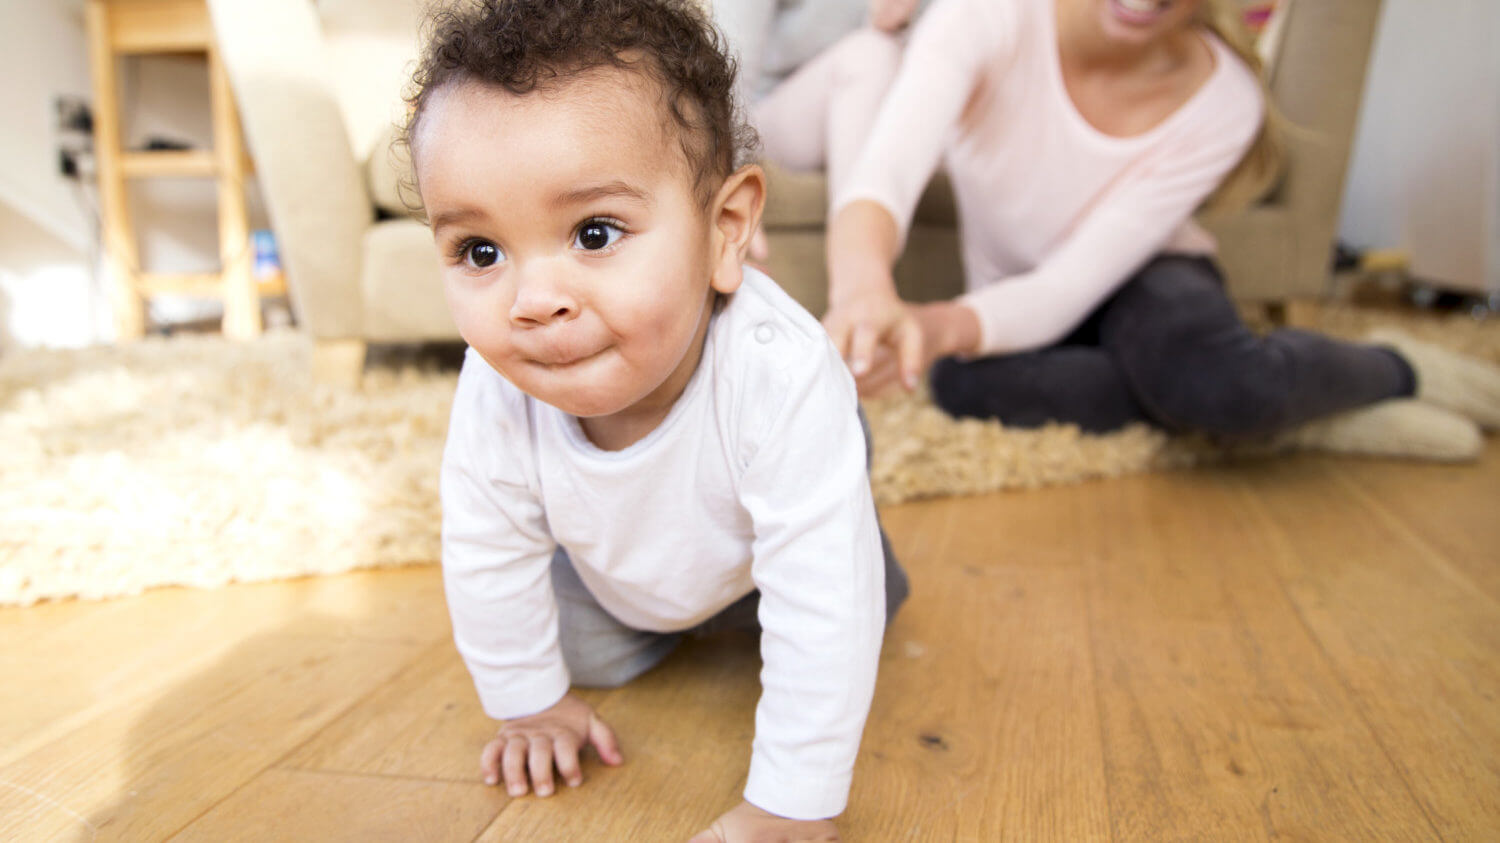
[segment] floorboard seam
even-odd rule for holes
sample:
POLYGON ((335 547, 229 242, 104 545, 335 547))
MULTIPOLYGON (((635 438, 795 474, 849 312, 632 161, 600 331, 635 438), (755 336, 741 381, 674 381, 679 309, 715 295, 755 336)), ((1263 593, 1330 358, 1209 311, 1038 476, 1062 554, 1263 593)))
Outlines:
POLYGON ((446 645, 447 640, 443 639, 417 651, 409 660, 391 675, 387 681, 373 686, 363 694, 357 696, 332 715, 322 727, 314 730, 303 740, 297 743, 272 761, 267 768, 290 768, 289 759, 310 743, 319 737, 326 728, 342 719, 358 706, 409 671, 433 650, 446 645))
POLYGON ((1332 466, 1321 466, 1334 481, 1342 486, 1364 506, 1374 511, 1399 531, 1402 536, 1422 550, 1448 580, 1477 595, 1495 611, 1500 614, 1500 601, 1479 585, 1465 572, 1454 565, 1448 554, 1427 540, 1421 533, 1411 526, 1407 517, 1388 506, 1362 484, 1332 466))
POLYGON ((1101 772, 1104 786, 1108 816, 1107 827, 1110 841, 1115 841, 1115 815, 1107 755, 1109 750, 1106 738, 1106 726, 1100 674, 1095 649, 1097 639, 1094 616, 1095 592, 1090 559, 1085 565, 1085 574, 1083 581, 1085 606, 1084 612, 1088 633, 1087 648, 1092 681, 1101 764, 1105 767, 1101 772))
MULTIPOLYGON (((1287 588, 1284 578, 1274 572, 1277 586, 1283 593, 1300 625, 1313 643, 1327 668, 1349 700, 1360 721, 1406 791, 1437 840, 1445 840, 1432 817, 1425 802, 1418 795, 1401 765, 1397 763, 1386 743, 1370 721, 1360 697, 1349 683, 1345 674, 1305 615, 1300 604, 1287 588)), ((1236 489, 1247 502, 1249 508, 1268 530, 1268 537, 1275 536, 1276 549, 1285 555, 1296 556, 1286 544, 1283 529, 1257 496, 1242 480, 1233 479, 1236 489)))

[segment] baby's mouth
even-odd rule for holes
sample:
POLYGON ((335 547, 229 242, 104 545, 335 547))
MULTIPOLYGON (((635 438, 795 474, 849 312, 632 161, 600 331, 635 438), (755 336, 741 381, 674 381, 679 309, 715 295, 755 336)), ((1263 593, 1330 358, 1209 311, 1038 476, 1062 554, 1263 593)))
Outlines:
POLYGON ((539 348, 527 354, 526 358, 536 365, 551 369, 557 369, 564 368, 584 362, 597 356, 604 352, 603 348, 584 351, 562 348, 539 348))

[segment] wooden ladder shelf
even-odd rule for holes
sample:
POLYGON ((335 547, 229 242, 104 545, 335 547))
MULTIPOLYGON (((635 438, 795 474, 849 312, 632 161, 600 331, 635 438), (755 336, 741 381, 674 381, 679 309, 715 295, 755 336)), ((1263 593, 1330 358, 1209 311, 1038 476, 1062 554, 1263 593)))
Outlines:
POLYGON ((119 339, 141 338, 146 328, 146 301, 156 295, 183 295, 221 299, 224 311, 222 329, 225 336, 238 339, 252 338, 261 332, 260 295, 285 292, 280 288, 260 288, 252 274, 253 259, 245 203, 245 182, 251 171, 228 79, 216 48, 205 0, 87 0, 86 16, 95 101, 94 122, 105 258, 112 278, 112 302, 119 339), (122 55, 163 54, 205 54, 209 76, 213 145, 210 150, 126 151, 122 144, 118 63, 122 55), (164 274, 144 271, 140 264, 139 247, 127 200, 127 181, 157 178, 211 178, 217 183, 220 271, 206 274, 164 274))

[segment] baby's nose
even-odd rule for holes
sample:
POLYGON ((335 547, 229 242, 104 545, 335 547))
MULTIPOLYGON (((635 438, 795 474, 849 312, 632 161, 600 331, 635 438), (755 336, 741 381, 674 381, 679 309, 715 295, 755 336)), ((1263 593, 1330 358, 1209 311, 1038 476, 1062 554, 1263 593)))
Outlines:
POLYGON ((510 314, 513 323, 525 326, 541 326, 573 318, 578 312, 578 303, 558 273, 545 267, 536 267, 522 273, 510 314))

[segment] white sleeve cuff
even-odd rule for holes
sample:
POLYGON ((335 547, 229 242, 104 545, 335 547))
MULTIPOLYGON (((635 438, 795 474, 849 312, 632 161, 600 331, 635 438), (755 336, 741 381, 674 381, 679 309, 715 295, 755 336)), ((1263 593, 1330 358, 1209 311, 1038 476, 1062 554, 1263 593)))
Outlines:
POLYGON ((498 720, 508 720, 531 715, 542 711, 557 703, 570 689, 570 677, 565 665, 560 661, 555 665, 538 670, 523 682, 511 680, 502 682, 486 681, 479 671, 472 671, 476 688, 484 711, 491 717, 498 720))
POLYGON ((976 317, 980 328, 979 341, 971 357, 981 357, 1002 353, 1004 345, 986 307, 980 299, 981 290, 970 290, 957 298, 957 303, 969 309, 976 317))
POLYGON ((815 778, 782 774, 776 771, 762 753, 756 752, 752 756, 744 798, 761 809, 780 816, 800 820, 828 819, 841 814, 847 805, 848 795, 852 780, 852 770, 815 778))

